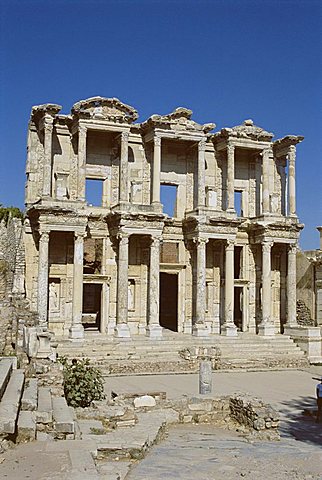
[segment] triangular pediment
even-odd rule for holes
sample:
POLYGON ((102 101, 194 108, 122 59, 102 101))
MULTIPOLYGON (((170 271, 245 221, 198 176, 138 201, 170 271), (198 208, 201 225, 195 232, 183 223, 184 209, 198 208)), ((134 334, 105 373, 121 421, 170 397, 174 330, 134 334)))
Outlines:
POLYGON ((137 111, 132 107, 122 102, 116 98, 108 98, 97 96, 82 100, 74 104, 70 113, 79 117, 90 118, 98 120, 105 120, 126 123, 131 123, 137 119, 138 117, 137 111))

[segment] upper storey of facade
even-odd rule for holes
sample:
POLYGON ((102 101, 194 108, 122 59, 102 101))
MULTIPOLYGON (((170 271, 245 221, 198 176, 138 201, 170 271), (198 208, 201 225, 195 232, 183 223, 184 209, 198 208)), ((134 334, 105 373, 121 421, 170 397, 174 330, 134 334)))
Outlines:
POLYGON ((214 133, 215 124, 210 123, 201 125, 191 119, 192 112, 185 108, 179 108, 167 115, 153 115, 142 123, 134 123, 138 117, 136 110, 115 98, 95 97, 75 103, 69 115, 60 114, 61 107, 52 103, 33 107, 29 124, 28 143, 26 202, 28 209, 32 207, 80 209, 87 215, 104 215, 111 211, 128 212, 140 212, 144 214, 159 215, 163 212, 163 192, 170 188, 173 206, 171 216, 179 221, 192 216, 228 219, 239 218, 249 220, 266 217, 271 219, 285 217, 297 221, 295 187, 295 145, 304 139, 299 136, 289 136, 273 141, 273 135, 247 120, 241 125, 214 133), (94 186, 99 194, 99 201, 93 202, 90 195, 94 186))

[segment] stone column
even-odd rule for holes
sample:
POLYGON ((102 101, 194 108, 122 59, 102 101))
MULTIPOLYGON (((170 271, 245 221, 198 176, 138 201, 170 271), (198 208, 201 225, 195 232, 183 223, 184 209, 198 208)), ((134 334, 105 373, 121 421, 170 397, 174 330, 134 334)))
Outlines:
POLYGON ((81 125, 80 124, 78 131, 78 193, 77 198, 81 201, 85 201, 85 196, 86 174, 86 146, 87 128, 81 125))
POLYGON ((232 145, 228 144, 227 147, 227 188, 226 186, 227 192, 227 211, 235 214, 234 201, 234 161, 235 147, 232 145))
POLYGON ((222 327, 222 334, 233 337, 237 336, 237 328, 234 322, 234 241, 228 239, 227 242, 225 252, 225 321, 222 327))
POLYGON ((262 212, 264 215, 268 213, 269 213, 270 205, 270 201, 269 180, 269 158, 270 150, 268 149, 264 149, 262 155, 262 163, 263 183, 263 187, 262 208, 262 212))
POLYGON ((121 132, 121 149, 120 158, 119 181, 119 203, 127 203, 129 200, 129 180, 128 175, 129 177, 128 168, 128 144, 129 132, 121 132))
POLYGON ((295 172, 295 166, 296 152, 296 148, 293 144, 289 148, 288 161, 289 159, 288 178, 288 193, 289 211, 289 215, 292 216, 296 216, 296 195, 295 172))
POLYGON ((193 334, 197 336, 208 336, 210 332, 206 327, 205 322, 206 298, 206 244, 208 241, 208 239, 198 237, 195 241, 196 245, 196 290, 195 321, 193 327, 193 334))
POLYGON ((84 328, 82 324, 83 296, 83 267, 84 245, 84 238, 85 234, 81 233, 75 232, 74 245, 74 253, 73 276, 73 292, 72 315, 72 324, 69 331, 69 337, 74 340, 81 340, 84 336, 84 328))
POLYGON ((259 334, 264 335, 274 335, 275 332, 274 325, 271 319, 271 249, 274 242, 268 241, 264 241, 262 244, 262 304, 262 320, 259 326, 259 334))
POLYGON ((121 338, 130 338, 130 332, 128 324, 128 260, 129 236, 123 233, 119 235, 118 258, 117 287, 117 314, 115 332, 115 336, 121 338))
POLYGON ((49 240, 49 232, 40 232, 39 247, 38 272, 38 303, 37 307, 38 311, 39 325, 43 327, 47 327, 48 298, 48 268, 49 240))
POLYGON ((285 326, 290 327, 297 327, 296 302, 296 259, 297 245, 293 244, 289 246, 288 255, 287 284, 287 321, 285 326))
POLYGON ((198 187, 197 206, 200 207, 204 207, 205 205, 205 153, 206 143, 205 139, 202 139, 198 144, 198 187))
POLYGON ((43 177, 43 187, 42 192, 45 197, 51 197, 52 169, 52 144, 53 122, 53 117, 46 115, 44 119, 44 154, 43 177))
POLYGON ((154 143, 153 160, 152 183, 152 188, 151 203, 160 203, 160 183, 161 161, 161 138, 157 136, 154 136, 154 143))
POLYGON ((160 241, 159 237, 154 237, 151 242, 150 251, 149 285, 149 302, 148 325, 146 330, 147 334, 150 338, 157 339, 162 339, 162 328, 159 323, 159 304, 160 300, 159 295, 160 285, 159 287, 160 278, 160 274, 159 270, 160 264, 160 241))

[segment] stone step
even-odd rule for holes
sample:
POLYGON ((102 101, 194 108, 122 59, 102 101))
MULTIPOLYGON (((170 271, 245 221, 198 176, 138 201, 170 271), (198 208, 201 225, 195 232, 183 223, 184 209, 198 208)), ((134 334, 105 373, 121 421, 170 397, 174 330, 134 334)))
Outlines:
POLYGON ((0 401, 1 399, 7 386, 12 370, 12 360, 9 358, 1 358, 0 363, 0 401))
POLYGON ((50 388, 46 387, 40 387, 38 391, 38 405, 36 413, 36 419, 37 423, 42 423, 47 424, 52 422, 52 398, 50 388))
POLYGON ((0 405, 0 433, 12 434, 15 432, 18 410, 20 405, 20 401, 22 393, 24 381, 24 371, 21 369, 17 369, 12 372, 11 376, 6 389, 1 400, 0 405))
POLYGON ((23 411, 21 410, 19 414, 17 427, 18 429, 18 433, 17 440, 20 442, 27 442, 35 440, 36 434, 36 430, 35 413, 31 411, 26 411, 28 410, 23 411))
POLYGON ((38 379, 34 378, 30 378, 30 379, 26 381, 26 385, 25 386, 24 391, 21 402, 21 409, 27 411, 33 411, 37 409, 38 401, 38 379))
POLYGON ((72 414, 70 409, 67 404, 65 397, 52 397, 53 411, 53 416, 55 429, 58 433, 73 434, 75 433, 75 427, 73 414, 72 414))

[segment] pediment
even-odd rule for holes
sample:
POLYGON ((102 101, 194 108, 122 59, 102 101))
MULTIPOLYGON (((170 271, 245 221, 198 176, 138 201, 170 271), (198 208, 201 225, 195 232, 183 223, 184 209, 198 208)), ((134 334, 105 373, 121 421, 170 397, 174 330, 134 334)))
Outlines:
POLYGON ((270 141, 274 136, 274 134, 266 131, 262 128, 254 125, 253 121, 249 119, 244 121, 243 124, 230 128, 223 128, 219 135, 226 137, 232 136, 231 137, 243 138, 260 141, 270 141))
POLYGON ((198 123, 191 119, 192 111, 186 108, 182 107, 178 107, 171 113, 164 115, 153 114, 147 121, 142 124, 143 128, 151 126, 178 131, 183 131, 202 132, 206 133, 215 128, 215 124, 211 123, 202 125, 198 123))
POLYGON ((106 98, 97 96, 99 97, 92 97, 85 100, 82 100, 74 104, 71 111, 72 114, 82 118, 90 118, 98 120, 106 120, 121 123, 131 123, 137 119, 138 117, 137 111, 132 107, 122 102, 116 98, 106 98))

